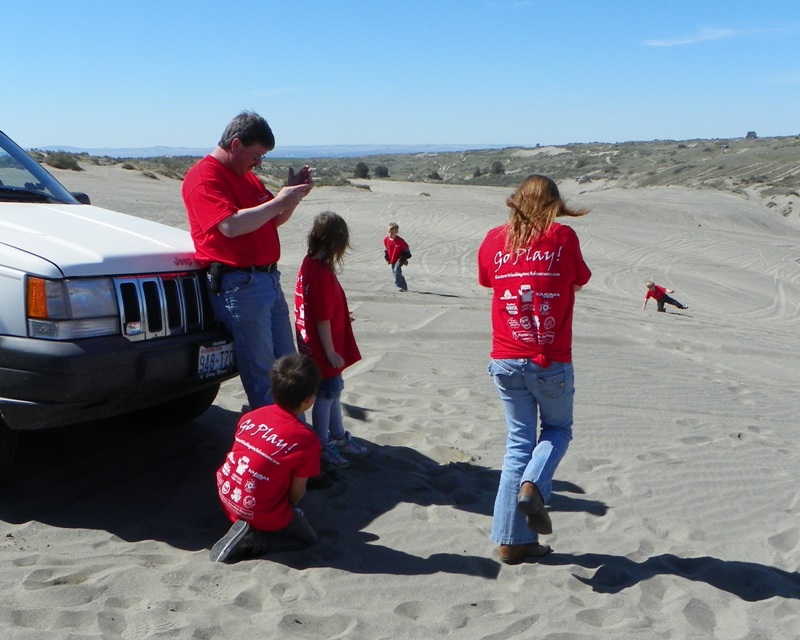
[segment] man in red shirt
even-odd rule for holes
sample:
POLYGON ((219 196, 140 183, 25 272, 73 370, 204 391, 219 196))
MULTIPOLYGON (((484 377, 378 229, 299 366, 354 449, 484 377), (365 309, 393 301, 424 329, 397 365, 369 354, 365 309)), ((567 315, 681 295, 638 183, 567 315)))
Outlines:
POLYGON ((288 221, 297 206, 312 187, 310 168, 306 166, 296 173, 289 169, 288 184, 274 196, 252 171, 260 165, 265 154, 275 147, 275 139, 267 121, 257 114, 243 111, 228 124, 216 148, 188 171, 183 182, 182 192, 198 262, 208 268, 209 294, 213 311, 233 336, 235 358, 251 409, 273 404, 268 372, 276 358, 295 351, 288 307, 281 288, 278 267, 280 252, 278 227, 288 221))
POLYGON ((277 404, 255 410, 244 415, 238 425, 233 445, 217 475, 219 497, 227 517, 234 523, 226 535, 213 546, 210 557, 215 563, 263 555, 270 552, 302 549, 317 542, 316 533, 296 505, 304 495, 308 479, 320 473, 320 441, 314 432, 300 419, 300 414, 312 407, 321 376, 315 362, 308 356, 293 353, 277 360, 270 372, 273 392, 277 404))

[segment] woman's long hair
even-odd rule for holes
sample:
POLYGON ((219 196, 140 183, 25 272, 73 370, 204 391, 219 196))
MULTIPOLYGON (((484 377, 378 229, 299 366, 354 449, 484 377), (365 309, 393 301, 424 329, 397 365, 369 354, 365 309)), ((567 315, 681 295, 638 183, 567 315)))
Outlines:
POLYGON ((331 211, 324 211, 316 216, 308 236, 308 246, 307 255, 320 259, 333 271, 342 266, 345 253, 350 248, 349 241, 349 229, 345 220, 337 214, 331 211))
POLYGON ((506 203, 510 210, 507 226, 508 230, 506 244, 506 249, 512 251, 526 247, 530 242, 546 232, 554 222, 556 217, 567 216, 576 217, 588 214, 588 209, 573 210, 569 208, 561 197, 556 183, 548 177, 534 174, 527 177, 512 195, 508 197, 506 203))

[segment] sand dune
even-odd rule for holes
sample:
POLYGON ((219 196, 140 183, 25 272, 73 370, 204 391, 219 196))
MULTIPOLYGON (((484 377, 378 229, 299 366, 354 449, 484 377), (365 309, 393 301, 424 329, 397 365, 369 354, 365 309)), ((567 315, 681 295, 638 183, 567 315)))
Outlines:
MULTIPOLYGON (((354 464, 332 488, 308 493, 303 508, 322 536, 320 544, 308 552, 283 554, 228 566, 209 563, 207 550, 227 528, 215 496, 214 471, 225 453, 245 397, 238 381, 227 382, 214 407, 193 424, 162 431, 114 426, 30 434, 23 440, 17 464, 22 477, 1 489, 0 638, 383 638, 554 639, 603 638, 796 638, 800 622, 800 520, 798 414, 800 287, 800 232, 757 201, 738 195, 678 188, 619 190, 569 183, 561 186, 573 205, 592 208, 592 214, 572 221, 594 277, 578 298, 575 317, 576 437, 558 473, 551 507, 554 553, 537 563, 508 567, 497 562, 488 534, 505 439, 502 408, 486 371, 490 341, 489 294, 476 283, 475 252, 487 229, 504 221, 507 189, 373 181, 369 188, 316 188, 282 230, 284 290, 291 291, 312 216, 328 208, 347 218, 353 246, 341 278, 357 320, 355 330, 364 359, 345 373, 346 427, 372 445, 372 456, 354 464), (380 243, 390 220, 397 221, 414 255, 406 272, 410 292, 396 294, 380 243), (661 313, 640 310, 647 277, 669 287, 690 310, 661 313)), ((53 172, 71 188, 89 192, 94 202, 185 227, 178 183, 111 168, 92 168, 81 174, 53 172)))

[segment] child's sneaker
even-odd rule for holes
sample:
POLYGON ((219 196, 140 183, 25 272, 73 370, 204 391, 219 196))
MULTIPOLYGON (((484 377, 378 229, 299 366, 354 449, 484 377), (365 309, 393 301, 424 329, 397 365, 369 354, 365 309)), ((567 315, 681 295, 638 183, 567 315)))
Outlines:
POLYGON ((344 437, 339 439, 335 440, 336 445, 341 453, 351 456, 360 457, 365 457, 370 453, 368 448, 358 442, 352 437, 350 433, 346 431, 344 437))
POLYGON ((324 466, 331 468, 346 468, 350 466, 350 462, 343 456, 338 447, 335 440, 332 440, 322 446, 321 460, 324 466))
POLYGON ((210 558, 212 562, 225 562, 231 560, 238 559, 252 550, 253 544, 253 537, 249 524, 243 520, 237 520, 231 527, 227 533, 212 547, 210 554, 210 558))

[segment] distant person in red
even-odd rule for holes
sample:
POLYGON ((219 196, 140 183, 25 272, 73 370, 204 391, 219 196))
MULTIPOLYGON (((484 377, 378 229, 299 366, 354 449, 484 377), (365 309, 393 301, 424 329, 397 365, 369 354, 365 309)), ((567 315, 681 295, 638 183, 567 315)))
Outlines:
POLYGON ((346 221, 335 212, 325 211, 316 216, 308 236, 308 249, 297 276, 294 313, 298 351, 312 357, 320 369, 322 376, 312 414, 313 428, 321 442, 323 466, 327 469, 349 467, 348 456, 362 457, 370 451, 357 441, 344 428, 341 404, 341 397, 344 386, 342 374, 343 370, 361 359, 352 328, 353 318, 349 311, 345 293, 338 280, 336 270, 342 265, 345 253, 349 247, 349 231, 346 221))
POLYGON ((674 293, 674 290, 664 288, 664 287, 657 285, 652 281, 649 280, 644 283, 647 289, 643 303, 642 310, 646 309, 647 303, 650 298, 656 299, 658 312, 665 312, 665 304, 669 304, 683 310, 690 308, 677 301, 667 294, 674 293))
POLYGON ((386 261, 391 267, 394 274, 395 284, 401 292, 407 292, 407 284, 402 272, 402 267, 408 265, 408 260, 411 256, 409 246, 403 238, 398 235, 399 227, 397 223, 391 222, 388 228, 388 234, 384 239, 384 245, 385 249, 384 256, 386 261))
POLYGON ((264 555, 271 552, 297 550, 316 544, 317 534, 297 506, 306 491, 307 480, 320 474, 320 443, 315 433, 300 420, 300 415, 313 405, 321 377, 318 367, 312 359, 302 354, 289 354, 277 360, 270 371, 272 389, 276 404, 260 408, 243 415, 238 425, 232 448, 216 475, 219 495, 224 511, 233 524, 228 533, 211 548, 210 559, 215 562, 235 561, 264 555))

